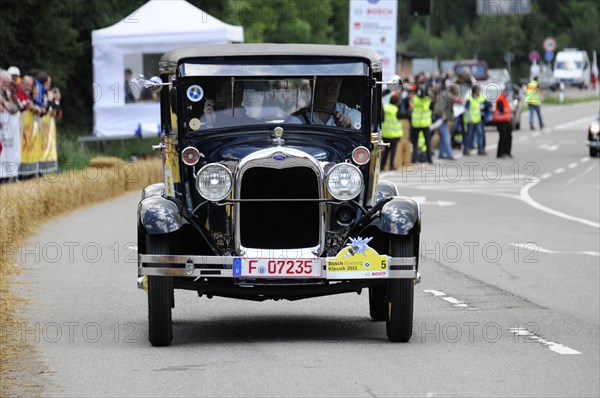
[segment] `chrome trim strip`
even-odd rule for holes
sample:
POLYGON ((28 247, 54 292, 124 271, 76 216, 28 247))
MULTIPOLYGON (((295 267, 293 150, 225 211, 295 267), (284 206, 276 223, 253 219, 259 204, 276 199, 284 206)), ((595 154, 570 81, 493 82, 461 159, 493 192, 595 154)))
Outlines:
MULTIPOLYGON (((229 266, 222 269, 231 268, 233 263, 234 258, 243 257, 241 256, 218 256, 176 255, 146 254, 139 254, 138 262, 140 267, 144 264, 152 263, 163 264, 185 264, 190 260, 196 265, 220 265, 229 266)), ((290 249, 280 250, 252 249, 263 254, 275 254, 271 257, 263 256, 259 258, 297 258, 306 253, 306 249, 290 249), (282 257, 282 254, 290 254, 291 256, 282 257)), ((415 257, 392 257, 388 256, 388 264, 391 266, 399 265, 400 266, 416 266, 417 262, 415 257)), ((319 257, 321 265, 325 266, 328 259, 333 259, 333 257, 319 257)), ((249 255, 244 257, 251 258, 249 255)))
MULTIPOLYGON (((260 62, 255 61, 252 63, 241 61, 233 63, 227 61, 208 63, 196 63, 186 62, 179 65, 180 76, 186 77, 191 76, 240 76, 244 77, 249 76, 288 76, 286 77, 317 75, 322 76, 353 76, 364 77, 370 75, 369 66, 364 62, 349 60, 332 60, 323 64, 299 59, 287 61, 290 63, 278 63, 274 65, 268 61, 260 62)), ((170 70, 165 63, 164 70, 170 70)))
MULTIPOLYGON (((147 254, 140 254, 138 257, 138 275, 190 277, 195 278, 201 277, 220 278, 233 278, 233 256, 198 256, 147 254), (142 264, 177 264, 182 265, 179 267, 146 267, 142 264), (194 264, 194 270, 190 275, 183 266, 191 260, 194 264), (217 266, 221 264, 222 268, 211 268, 201 267, 203 265, 217 266)), ((420 283, 420 275, 416 270, 416 265, 417 261, 416 257, 411 257, 401 258, 388 256, 388 262, 390 266, 400 265, 413 267, 413 269, 405 270, 389 270, 387 279, 417 279, 420 283)), ((328 278, 327 273, 326 266, 328 258, 319 258, 323 273, 321 279, 325 279, 334 280, 334 278, 328 278)))

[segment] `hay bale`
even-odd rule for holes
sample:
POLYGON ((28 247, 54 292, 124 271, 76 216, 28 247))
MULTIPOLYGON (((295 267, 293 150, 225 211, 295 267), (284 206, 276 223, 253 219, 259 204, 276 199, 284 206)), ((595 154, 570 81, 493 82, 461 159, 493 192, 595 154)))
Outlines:
MULTIPOLYGON (((152 183, 162 181, 162 165, 159 159, 144 160, 136 163, 127 163, 117 158, 103 157, 92 159, 88 168, 80 170, 69 170, 65 173, 45 175, 37 179, 0 184, 0 272, 0 326, 15 322, 14 311, 17 304, 23 305, 21 300, 10 296, 9 275, 19 271, 19 266, 14 259, 17 249, 24 239, 43 223, 51 218, 99 201, 114 198, 129 190, 141 189, 152 183)), ((15 344, 15 341, 5 341, 0 343, 3 358, 0 362, 0 374, 7 374, 12 371, 15 364, 11 359, 29 349, 25 343, 15 344)), ((0 396, 4 396, 5 390, 0 386, 0 396)))

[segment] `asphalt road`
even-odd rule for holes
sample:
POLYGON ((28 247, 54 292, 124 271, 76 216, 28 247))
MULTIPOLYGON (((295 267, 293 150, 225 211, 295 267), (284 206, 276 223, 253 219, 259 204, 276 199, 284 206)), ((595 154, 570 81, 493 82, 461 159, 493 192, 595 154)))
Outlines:
POLYGON ((488 156, 471 156, 397 172, 385 172, 382 178, 397 182, 402 195, 415 197, 422 203, 423 225, 420 266, 423 282, 416 286, 414 335, 408 344, 388 343, 384 323, 370 321, 367 294, 348 294, 294 302, 249 302, 220 298, 199 298, 190 292, 176 291, 173 346, 153 349, 147 341, 147 295, 136 287, 136 192, 49 222, 20 251, 24 272, 16 278, 15 291, 32 299, 21 314, 25 324, 3 325, 5 332, 15 333, 34 347, 29 374, 20 375, 27 381, 44 384, 43 396, 332 396, 375 397, 392 396, 457 397, 502 396, 600 396, 600 348, 600 159, 589 157, 585 144, 587 124, 598 111, 598 103, 584 105, 543 107, 546 130, 529 131, 525 113, 522 131, 514 132, 513 159, 495 159, 496 131, 487 129, 488 156))

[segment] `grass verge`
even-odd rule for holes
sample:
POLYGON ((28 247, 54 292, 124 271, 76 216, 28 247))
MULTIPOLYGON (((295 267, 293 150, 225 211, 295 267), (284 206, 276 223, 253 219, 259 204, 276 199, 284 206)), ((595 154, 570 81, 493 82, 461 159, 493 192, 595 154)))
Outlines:
POLYGON ((595 96, 584 97, 580 98, 569 98, 565 97, 562 103, 560 102, 558 97, 552 96, 546 96, 542 102, 542 104, 563 105, 582 103, 589 102, 598 101, 599 98, 595 96))

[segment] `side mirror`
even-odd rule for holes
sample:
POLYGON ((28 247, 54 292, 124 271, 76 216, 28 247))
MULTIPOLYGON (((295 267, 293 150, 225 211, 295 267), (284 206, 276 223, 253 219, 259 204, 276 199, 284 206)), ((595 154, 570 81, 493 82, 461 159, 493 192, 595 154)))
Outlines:
POLYGON ((391 81, 386 81, 376 82, 376 84, 382 84, 380 85, 386 84, 388 89, 391 91, 400 91, 402 88, 403 83, 401 78, 397 76, 393 76, 391 81))
POLYGON ((401 78, 397 77, 395 78, 393 78, 390 83, 389 81, 387 84, 387 88, 391 91, 400 91, 402 88, 403 83, 402 82, 401 78))
POLYGON ((154 93, 159 92, 162 88, 162 86, 169 85, 172 83, 163 83, 159 76, 152 76, 149 80, 145 80, 144 75, 139 75, 138 78, 132 79, 132 83, 136 84, 140 87, 144 87, 154 93))

